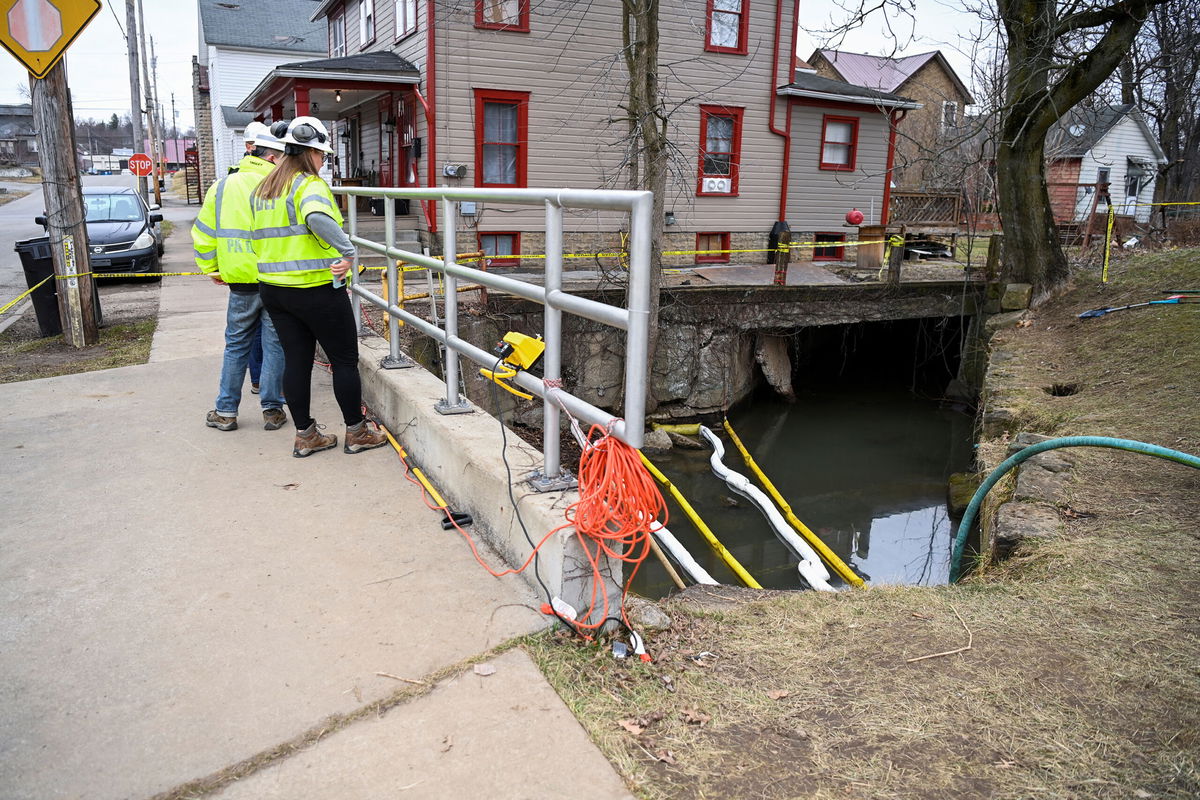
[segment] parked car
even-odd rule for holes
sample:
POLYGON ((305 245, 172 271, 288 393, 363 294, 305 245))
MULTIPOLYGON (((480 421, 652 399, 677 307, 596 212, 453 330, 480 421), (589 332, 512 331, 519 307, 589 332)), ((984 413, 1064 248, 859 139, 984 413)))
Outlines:
MULTIPOLYGON (((156 205, 149 205, 134 188, 115 186, 89 186, 82 189, 91 269, 96 272, 159 273, 159 257, 165 252, 160 226, 163 218, 156 205)), ((47 222, 45 215, 36 218, 36 223, 46 227, 47 222)), ((148 280, 161 280, 158 276, 148 280)))

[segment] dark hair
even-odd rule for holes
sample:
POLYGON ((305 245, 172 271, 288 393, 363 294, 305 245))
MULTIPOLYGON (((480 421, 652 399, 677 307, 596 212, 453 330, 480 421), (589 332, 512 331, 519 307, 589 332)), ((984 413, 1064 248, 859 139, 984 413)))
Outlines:
POLYGON ((250 155, 263 159, 266 159, 269 153, 273 149, 262 146, 256 146, 250 151, 250 155))

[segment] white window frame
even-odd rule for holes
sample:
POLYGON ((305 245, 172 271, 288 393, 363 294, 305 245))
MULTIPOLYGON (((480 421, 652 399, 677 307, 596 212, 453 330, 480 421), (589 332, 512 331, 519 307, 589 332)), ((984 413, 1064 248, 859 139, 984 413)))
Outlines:
POLYGON ((396 39, 401 39, 416 31, 418 24, 417 0, 396 0, 395 9, 396 39))
POLYGON ((941 103, 941 115, 940 126, 942 130, 958 126, 959 122, 959 102, 946 100, 941 103), (947 122, 947 111, 952 109, 953 120, 947 122))
POLYGON ((345 10, 343 7, 336 15, 330 18, 330 33, 329 50, 331 58, 342 57, 346 55, 345 10))
POLYGON ((376 20, 374 0, 360 0, 359 9, 359 19, 360 49, 364 49, 374 42, 376 35, 376 20), (368 20, 370 20, 370 29, 368 32, 368 20))

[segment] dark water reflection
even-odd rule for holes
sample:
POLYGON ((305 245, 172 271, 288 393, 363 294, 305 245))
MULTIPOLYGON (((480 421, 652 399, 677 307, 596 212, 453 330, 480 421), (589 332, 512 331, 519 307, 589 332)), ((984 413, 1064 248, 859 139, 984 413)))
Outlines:
MULTIPOLYGON (((946 506, 946 480, 951 473, 965 470, 971 461, 972 418, 901 390, 865 389, 861 386, 802 394, 796 404, 762 398, 730 418, 735 431, 800 519, 848 563, 852 563, 875 584, 938 584, 947 582, 949 553, 954 531, 946 506)), ((746 499, 735 494, 709 470, 710 451, 677 450, 654 459, 737 559, 766 588, 801 588, 794 559, 773 534, 763 515, 746 499)), ((705 543, 679 507, 671 500, 669 528, 719 582, 740 584, 705 543)), ((651 557, 634 583, 635 592, 658 597, 670 590, 669 578, 651 557)), ((727 441, 726 465, 751 476, 736 449, 727 441)))

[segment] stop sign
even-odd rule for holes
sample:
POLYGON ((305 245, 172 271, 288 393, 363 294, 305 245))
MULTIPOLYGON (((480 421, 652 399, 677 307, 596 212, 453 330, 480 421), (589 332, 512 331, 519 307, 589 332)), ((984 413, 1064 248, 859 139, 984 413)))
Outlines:
POLYGON ((146 177, 151 175, 153 167, 152 159, 147 154, 141 153, 137 153, 130 157, 128 163, 130 171, 134 176, 141 177, 146 177))

